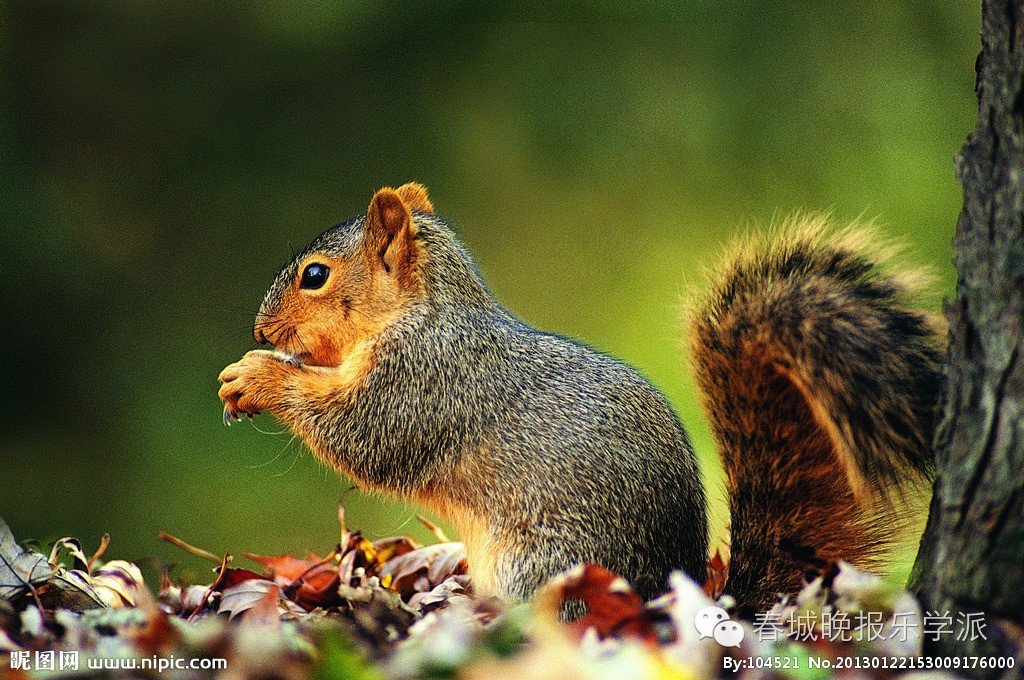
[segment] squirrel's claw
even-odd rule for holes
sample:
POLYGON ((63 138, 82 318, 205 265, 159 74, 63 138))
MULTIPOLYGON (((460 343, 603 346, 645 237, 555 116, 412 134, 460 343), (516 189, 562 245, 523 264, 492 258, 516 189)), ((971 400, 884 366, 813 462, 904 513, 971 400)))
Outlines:
POLYGON ((240 360, 226 367, 217 378, 221 384, 217 395, 224 404, 223 418, 226 425, 230 425, 232 420, 240 422, 245 414, 250 420, 265 410, 274 411, 268 404, 268 395, 272 395, 279 387, 279 382, 288 377, 298 364, 293 364, 294 360, 290 355, 262 350, 255 350, 249 352, 240 360))
MULTIPOLYGON (((232 409, 231 405, 225 404, 223 416, 225 425, 230 426, 235 421, 240 422, 242 418, 242 414, 232 409)), ((251 420, 253 418, 253 414, 246 412, 246 416, 251 420)))

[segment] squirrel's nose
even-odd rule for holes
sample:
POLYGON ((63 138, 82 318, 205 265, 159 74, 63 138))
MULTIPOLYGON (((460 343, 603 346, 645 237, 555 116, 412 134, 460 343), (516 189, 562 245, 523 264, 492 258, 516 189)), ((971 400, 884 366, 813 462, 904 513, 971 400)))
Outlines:
POLYGON ((254 330, 253 335, 255 340, 257 344, 262 345, 267 343, 268 341, 265 335, 261 329, 257 327, 254 330))

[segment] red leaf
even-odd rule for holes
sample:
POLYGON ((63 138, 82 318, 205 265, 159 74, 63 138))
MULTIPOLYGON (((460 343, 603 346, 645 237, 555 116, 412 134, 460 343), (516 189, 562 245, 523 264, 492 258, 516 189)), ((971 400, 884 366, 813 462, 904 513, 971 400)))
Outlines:
POLYGON ((264 577, 249 570, 238 568, 226 568, 220 578, 217 579, 216 584, 217 589, 221 591, 225 589, 243 582, 254 579, 263 579, 264 577))
POLYGON ((266 575, 272 577, 278 585, 284 587, 289 585, 323 560, 311 554, 309 559, 305 560, 286 554, 275 556, 265 556, 248 553, 242 553, 243 556, 264 566, 266 575))
POLYGON ((707 561, 706 570, 707 577, 703 586, 704 593, 714 600, 724 592, 728 579, 729 570, 728 565, 723 558, 720 549, 716 549, 714 555, 707 561))
POLYGON ((561 602, 568 600, 580 600, 587 605, 588 611, 585 617, 567 624, 572 632, 580 637, 589 628, 594 628, 600 637, 619 636, 636 638, 651 643, 658 643, 658 637, 655 629, 645 610, 642 600, 625 579, 602 567, 591 564, 586 564, 563 574, 552 581, 549 587, 554 588, 561 602))
POLYGON ((333 557, 314 565, 286 587, 285 592, 292 600, 307 610, 311 610, 317 607, 327 607, 338 604, 340 600, 338 593, 339 577, 338 567, 333 557))

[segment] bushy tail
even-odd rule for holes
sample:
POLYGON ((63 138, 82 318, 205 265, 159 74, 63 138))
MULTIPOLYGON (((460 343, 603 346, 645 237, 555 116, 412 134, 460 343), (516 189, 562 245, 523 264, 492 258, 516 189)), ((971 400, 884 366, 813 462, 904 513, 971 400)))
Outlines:
POLYGON ((795 554, 804 549, 826 559, 843 559, 866 568, 876 567, 897 534, 893 502, 910 483, 930 476, 935 466, 931 442, 943 358, 944 334, 938 319, 909 305, 920 276, 887 269, 883 250, 871 246, 868 232, 855 226, 838 233, 829 229, 825 216, 795 218, 765 239, 739 247, 714 276, 708 296, 692 309, 690 327, 695 373, 721 454, 727 479, 731 520, 729 579, 727 589, 741 604, 764 605, 801 587, 806 564, 795 554))

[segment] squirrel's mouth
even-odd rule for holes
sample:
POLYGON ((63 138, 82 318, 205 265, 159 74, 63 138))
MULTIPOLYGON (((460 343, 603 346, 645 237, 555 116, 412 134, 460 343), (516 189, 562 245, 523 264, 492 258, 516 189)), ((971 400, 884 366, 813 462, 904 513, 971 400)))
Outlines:
POLYGON ((259 345, 268 344, 280 353, 288 355, 290 361, 296 364, 310 366, 330 367, 332 364, 317 357, 303 341, 299 339, 298 330, 295 326, 285 326, 277 328, 274 332, 264 332, 258 323, 253 335, 259 345))
POLYGON ((300 334, 299 328, 295 325, 287 325, 273 328, 273 332, 264 331, 258 325, 254 335, 257 340, 270 345, 277 351, 288 356, 292 363, 312 367, 333 368, 340 366, 345 359, 344 354, 339 352, 334 344, 319 342, 310 337, 316 334, 310 331, 300 334))

